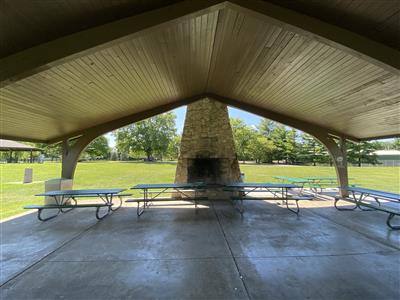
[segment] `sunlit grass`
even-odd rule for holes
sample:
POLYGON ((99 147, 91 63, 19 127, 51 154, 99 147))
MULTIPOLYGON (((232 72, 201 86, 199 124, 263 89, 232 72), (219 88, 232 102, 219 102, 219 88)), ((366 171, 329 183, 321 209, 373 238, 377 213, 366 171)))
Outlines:
MULTIPOLYGON (((110 188, 117 187, 129 189, 133 185, 140 183, 168 183, 174 181, 176 165, 172 163, 147 163, 125 162, 94 162, 86 163, 78 163, 74 184, 74 189, 85 188, 110 188)), ((46 163, 44 164, 0 164, 1 190, 1 212, 0 217, 5 218, 23 212, 23 206, 32 203, 41 203, 43 199, 34 195, 44 191, 44 180, 60 177, 61 169, 61 163, 46 163), (26 167, 32 167, 34 183, 30 184, 22 184, 23 174, 26 167)), ((245 180, 249 182, 277 182, 271 177, 278 176, 304 177, 309 176, 335 176, 334 167, 286 166, 252 165, 246 164, 241 166, 241 171, 245 173, 245 180)), ((400 188, 400 168, 386 167, 373 167, 365 168, 349 167, 349 176, 353 178, 352 183, 356 183, 366 187, 388 191, 399 192, 400 188)))

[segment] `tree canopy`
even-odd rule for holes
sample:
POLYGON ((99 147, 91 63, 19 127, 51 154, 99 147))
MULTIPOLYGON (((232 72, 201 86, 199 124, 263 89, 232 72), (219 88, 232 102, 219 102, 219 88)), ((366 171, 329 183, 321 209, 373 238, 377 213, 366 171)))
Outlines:
POLYGON ((175 118, 175 114, 171 112, 159 115, 153 117, 127 126, 117 130, 114 133, 116 140, 116 147, 119 153, 128 153, 129 156, 139 156, 143 153, 149 161, 153 160, 156 157, 162 159, 168 151, 168 148, 170 144, 174 139, 176 135, 175 118))
POLYGON ((82 154, 81 157, 85 158, 94 159, 105 159, 109 158, 110 152, 110 147, 109 147, 107 138, 104 136, 100 136, 94 140, 87 146, 85 150, 82 154))
POLYGON ((358 143, 348 142, 347 145, 347 154, 348 162, 352 164, 355 164, 361 167, 362 163, 373 164, 378 164, 377 157, 377 155, 373 152, 377 150, 377 148, 376 143, 363 141, 363 142, 358 143))

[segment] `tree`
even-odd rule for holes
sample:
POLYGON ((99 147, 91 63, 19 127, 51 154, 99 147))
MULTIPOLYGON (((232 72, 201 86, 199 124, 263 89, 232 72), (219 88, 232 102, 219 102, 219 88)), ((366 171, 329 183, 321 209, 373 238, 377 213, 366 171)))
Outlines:
POLYGON ((270 135, 271 139, 276 147, 276 151, 274 153, 274 159, 279 161, 284 159, 286 163, 294 163, 297 161, 298 151, 298 147, 296 139, 297 138, 297 134, 295 129, 288 129, 283 125, 277 125, 272 131, 270 135))
POLYGON ((298 158, 301 162, 306 163, 311 163, 314 167, 318 163, 325 163, 329 162, 330 158, 329 154, 325 146, 321 144, 318 140, 307 134, 302 134, 302 142, 299 146, 299 154, 298 158))
POLYGON ((257 137, 257 131, 252 128, 246 124, 241 119, 235 118, 231 118, 230 120, 233 134, 236 151, 239 160, 243 161, 252 159, 250 147, 255 141, 257 137))
POLYGON ((175 135, 171 140, 171 141, 168 146, 167 152, 167 156, 171 159, 177 159, 179 155, 180 149, 181 140, 181 136, 179 135, 175 135))
POLYGON ((273 130, 270 135, 271 139, 272 140, 274 144, 276 149, 273 154, 273 159, 276 160, 280 161, 285 159, 285 150, 286 130, 284 126, 282 125, 277 125, 273 130))
POLYGON ((117 151, 113 150, 112 149, 110 156, 110 160, 115 161, 119 160, 118 159, 118 155, 117 151))
POLYGON ((168 147, 176 134, 175 121, 175 113, 169 112, 132 124, 118 130, 114 133, 116 138, 116 147, 121 154, 144 153, 149 161, 153 160, 155 155, 161 159, 167 153, 168 147))
POLYGON ((392 144, 392 148, 395 150, 400 150, 400 138, 396 138, 396 140, 395 138, 392 144))
POLYGON ((392 149, 393 145, 393 143, 392 142, 384 141, 373 141, 375 142, 371 142, 375 145, 376 150, 388 150, 392 149))
POLYGON ((107 138, 104 136, 100 136, 94 140, 87 146, 85 150, 81 155, 84 157, 84 156, 88 156, 90 159, 94 159, 98 158, 105 159, 109 157, 110 151, 107 138))
POLYGON ((39 148, 43 150, 42 154, 46 157, 51 159, 51 161, 59 159, 61 159, 62 153, 62 145, 61 143, 55 144, 43 144, 39 143, 41 144, 35 144, 35 147, 39 148))
POLYGON ((297 133, 295 129, 291 129, 287 131, 287 133, 285 143, 285 150, 286 162, 288 162, 292 164, 296 163, 298 159, 298 144, 296 140, 297 136, 297 133))
POLYGON ((260 134, 266 137, 269 137, 272 132, 276 126, 276 123, 268 119, 262 119, 258 127, 258 130, 260 134))
POLYGON ((362 163, 377 164, 378 164, 377 156, 373 153, 376 149, 376 145, 374 145, 374 143, 364 141, 364 142, 357 143, 349 142, 347 144, 347 154, 348 162, 354 164, 359 165, 357 166, 361 167, 362 163))
POLYGON ((260 134, 254 138, 251 142, 250 146, 249 147, 249 153, 252 159, 254 159, 257 163, 268 162, 272 162, 273 156, 273 154, 276 148, 275 147, 272 141, 260 134))

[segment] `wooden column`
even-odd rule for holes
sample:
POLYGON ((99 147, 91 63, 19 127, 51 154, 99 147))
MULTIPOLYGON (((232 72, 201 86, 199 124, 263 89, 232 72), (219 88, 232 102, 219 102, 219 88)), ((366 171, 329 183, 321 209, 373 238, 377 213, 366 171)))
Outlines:
POLYGON ((317 139, 326 146, 330 155, 331 155, 337 175, 339 187, 341 188, 339 192, 340 192, 341 197, 348 197, 348 192, 344 188, 348 188, 348 179, 347 156, 347 150, 346 146, 345 139, 341 138, 338 139, 337 143, 334 138, 328 135, 315 135, 317 139))
POLYGON ((61 177, 64 179, 73 179, 76 167, 79 157, 81 153, 88 145, 91 141, 97 137, 97 135, 91 134, 89 135, 84 135, 72 141, 66 140, 63 141, 62 154, 62 172, 61 177))

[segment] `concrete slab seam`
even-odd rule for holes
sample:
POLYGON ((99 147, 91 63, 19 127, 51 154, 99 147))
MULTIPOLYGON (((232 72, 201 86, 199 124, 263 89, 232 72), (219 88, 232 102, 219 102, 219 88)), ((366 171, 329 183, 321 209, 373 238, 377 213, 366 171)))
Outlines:
POLYGON ((237 262, 230 245, 227 238, 219 217, 214 207, 213 202, 212 204, 212 208, 217 220, 222 233, 225 241, 230 252, 234 263, 236 268, 245 290, 248 298, 251 299, 250 294, 250 293, 246 284, 243 276, 242 275, 237 262))

